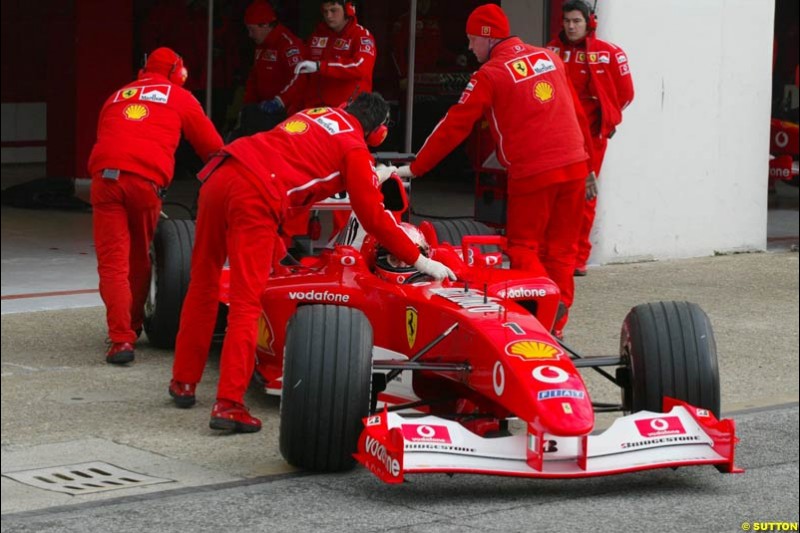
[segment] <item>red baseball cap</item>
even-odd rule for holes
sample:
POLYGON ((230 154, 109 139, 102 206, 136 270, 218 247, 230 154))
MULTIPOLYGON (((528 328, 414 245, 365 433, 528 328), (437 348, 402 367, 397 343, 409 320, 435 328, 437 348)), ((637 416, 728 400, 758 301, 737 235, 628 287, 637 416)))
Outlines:
POLYGON ((466 27, 466 33, 469 35, 492 38, 506 38, 510 36, 510 30, 508 18, 500 6, 493 4, 486 4, 478 7, 468 16, 466 27))
POLYGON ((245 25, 253 25, 268 24, 278 19, 271 5, 265 0, 254 0, 248 7, 245 13, 244 19, 245 25))

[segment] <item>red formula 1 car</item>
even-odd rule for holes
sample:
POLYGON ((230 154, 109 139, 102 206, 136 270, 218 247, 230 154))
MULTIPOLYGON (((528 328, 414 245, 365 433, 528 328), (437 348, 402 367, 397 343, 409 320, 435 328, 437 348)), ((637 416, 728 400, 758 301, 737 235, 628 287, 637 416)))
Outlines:
POLYGON ((769 191, 774 191, 776 181, 781 180, 797 186, 799 170, 798 163, 798 124, 773 118, 771 121, 770 140, 769 183, 769 191))
MULTIPOLYGON (((386 252, 360 229, 354 217, 332 246, 293 265, 276 264, 262 301, 256 374, 268 393, 281 394, 280 450, 293 466, 318 471, 341 471, 360 462, 385 482, 401 482, 407 474, 432 472, 489 474, 532 477, 585 477, 667 467, 710 464, 725 472, 739 472, 734 463, 735 429, 733 420, 719 420, 720 393, 714 336, 707 316, 695 303, 667 301, 635 306, 623 321, 620 355, 583 358, 550 334, 558 312, 559 292, 551 280, 503 267, 504 238, 473 221, 441 221, 421 224, 433 257, 449 265, 459 276, 458 282, 435 282, 418 273, 390 279, 375 274, 386 252), (593 367, 621 388, 620 403, 594 402, 579 372, 593 367), (595 433, 595 412, 616 410, 626 413, 603 432, 595 433), (510 420, 518 420, 525 429, 510 433, 510 420)), ((383 194, 397 198, 396 211, 405 209, 407 200, 398 180, 388 180, 383 194)), ((162 311, 156 299, 167 286, 155 279, 150 318, 162 311)), ((183 267, 166 267, 156 244, 156 271, 177 273, 183 267)))

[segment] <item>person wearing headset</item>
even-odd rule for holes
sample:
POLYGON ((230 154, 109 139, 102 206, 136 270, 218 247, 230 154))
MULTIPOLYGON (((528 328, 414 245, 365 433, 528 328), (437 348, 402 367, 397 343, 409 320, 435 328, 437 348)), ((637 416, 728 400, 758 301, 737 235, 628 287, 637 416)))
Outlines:
POLYGON ((295 73, 304 77, 305 86, 303 103, 305 107, 324 106, 338 106, 353 98, 360 92, 372 92, 372 77, 377 53, 374 38, 369 31, 358 23, 353 2, 337 0, 323 2, 321 6, 323 21, 316 28, 307 41, 309 52, 309 60, 300 62, 295 69, 295 73))
POLYGON ((262 115, 283 115, 284 109, 295 109, 294 99, 299 98, 294 69, 306 56, 305 48, 302 41, 278 21, 275 11, 266 0, 254 0, 247 8, 244 19, 249 35, 256 45, 253 64, 246 84, 243 102, 248 112, 243 111, 242 121, 255 123, 243 125, 244 134, 251 134, 264 130, 281 121, 267 118, 262 115), (256 110, 261 114, 258 118, 250 118, 256 110))
POLYGON ((151 270, 149 251, 161 209, 161 194, 171 183, 175 162, 174 153, 183 134, 201 158, 206 160, 223 146, 222 139, 194 96, 182 87, 188 76, 181 57, 169 48, 161 47, 151 53, 137 79, 114 92, 105 102, 100 113, 96 141, 89 158, 88 170, 92 180, 91 201, 93 208, 93 229, 100 281, 99 290, 106 307, 106 317, 111 345, 106 353, 106 362, 114 364, 126 364, 134 360, 134 345, 142 330, 144 305, 149 288, 151 270))
POLYGON ((230 265, 230 301, 226 334, 221 355, 217 400, 212 409, 210 424, 211 429, 250 432, 260 431, 261 423, 242 403, 254 369, 258 318, 261 312, 260 297, 268 280, 279 229, 286 218, 310 209, 314 203, 342 190, 348 191, 352 208, 365 230, 373 235, 401 260, 439 280, 456 277, 448 267, 424 256, 383 206, 379 183, 397 169, 388 166, 376 172, 368 146, 377 146, 386 138, 388 105, 379 94, 362 93, 345 107, 323 107, 307 109, 293 115, 270 131, 239 139, 224 147, 221 154, 210 161, 198 176, 205 183, 201 188, 189 287, 183 306, 169 391, 178 407, 191 407, 195 402, 195 389, 203 374, 215 325, 219 304, 220 274, 227 257, 230 265))
POLYGON ((574 296, 573 272, 584 199, 595 195, 595 178, 588 165, 591 155, 591 140, 586 119, 577 96, 568 80, 563 64, 552 51, 527 44, 510 33, 509 22, 503 10, 495 4, 485 4, 476 8, 467 19, 466 30, 470 48, 482 66, 471 78, 461 96, 435 128, 416 155, 415 161, 398 169, 398 174, 403 177, 419 176, 428 172, 469 135, 475 122, 483 118, 488 119, 498 158, 508 173, 508 192, 506 234, 509 245, 507 252, 513 267, 551 278, 560 287, 562 308, 553 332, 561 337, 574 296))
MULTIPOLYGON (((372 91, 372 78, 377 53, 374 38, 367 29, 358 24, 354 2, 339 0, 321 2, 321 10, 323 18, 307 41, 310 60, 300 62, 294 70, 300 78, 299 82, 304 84, 303 95, 303 103, 304 107, 327 106, 336 106, 344 104, 360 93, 372 91)), ((338 211, 333 214, 333 236, 345 225, 350 215, 349 211, 338 211)), ((302 218, 291 222, 292 227, 299 228, 305 225, 302 218)))
MULTIPOLYGON (((599 177, 608 142, 622 120, 622 111, 633 101, 634 89, 627 55, 622 49, 611 43, 596 38, 597 18, 591 7, 584 0, 568 0, 562 5, 563 29, 556 38, 546 45, 563 60, 570 79, 578 95, 588 120, 592 137, 594 155, 591 168, 599 177)), ((579 240, 574 276, 586 276, 586 266, 591 250, 590 234, 595 216, 596 198, 586 202, 579 240)))

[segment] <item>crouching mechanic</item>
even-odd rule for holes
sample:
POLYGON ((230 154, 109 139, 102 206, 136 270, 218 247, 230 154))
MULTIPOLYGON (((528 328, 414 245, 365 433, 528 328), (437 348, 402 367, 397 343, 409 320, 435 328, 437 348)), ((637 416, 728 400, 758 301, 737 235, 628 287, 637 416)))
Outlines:
POLYGON ((508 252, 512 267, 548 277, 557 284, 561 292, 562 310, 554 328, 556 335, 561 336, 574 295, 573 271, 585 199, 596 196, 595 176, 587 166, 592 154, 591 138, 587 122, 576 93, 569 82, 562 62, 552 51, 529 45, 510 34, 508 19, 502 9, 493 3, 477 7, 470 15, 465 25, 470 49, 483 65, 471 78, 457 104, 451 107, 420 149, 414 162, 398 169, 398 174, 407 177, 425 174, 468 136, 474 123, 483 116, 488 119, 499 159, 508 172, 508 197, 506 234, 509 244, 508 252))
POLYGON ((106 307, 106 317, 111 345, 106 354, 106 362, 114 364, 125 364, 134 360, 134 344, 141 332, 144 306, 150 283, 151 268, 149 252, 161 208, 160 192, 171 184, 175 162, 174 154, 183 133, 200 157, 205 161, 222 147, 222 139, 192 93, 182 88, 188 75, 181 58, 170 48, 157 48, 149 57, 137 80, 119 89, 107 99, 100 113, 96 142, 89 158, 88 169, 92 179, 91 191, 94 237, 100 281, 99 290, 106 307))
POLYGON ((437 279, 456 278, 451 270, 440 263, 424 257, 384 207, 378 186, 380 181, 367 146, 380 144, 385 137, 388 105, 379 94, 363 93, 344 108, 312 108, 297 113, 270 131, 239 139, 229 145, 202 170, 199 176, 205 182, 201 189, 189 288, 183 305, 169 392, 179 407, 189 407, 195 403, 195 388, 204 371, 217 316, 221 269, 228 257, 230 268, 230 300, 227 328, 222 350, 217 398, 211 413, 210 428, 238 432, 255 432, 261 429, 261 421, 250 414, 242 401, 254 369, 258 317, 261 311, 260 298, 268 279, 280 226, 284 218, 310 209, 314 203, 342 190, 348 191, 353 210, 366 231, 376 236, 395 256, 437 279))

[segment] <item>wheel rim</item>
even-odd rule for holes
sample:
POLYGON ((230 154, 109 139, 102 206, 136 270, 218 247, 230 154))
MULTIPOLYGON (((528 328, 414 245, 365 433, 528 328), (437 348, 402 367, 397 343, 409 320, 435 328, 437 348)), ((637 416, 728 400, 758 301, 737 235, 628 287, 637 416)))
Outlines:
POLYGON ((150 284, 149 285, 148 293, 144 308, 144 315, 146 319, 151 318, 155 312, 157 300, 157 281, 158 281, 156 257, 154 244, 151 244, 149 254, 151 266, 150 284))
POLYGON ((628 414, 633 412, 634 395, 633 380, 633 371, 631 361, 629 345, 626 343, 621 351, 621 363, 616 372, 617 381, 620 385, 621 401, 623 408, 623 413, 628 414))

